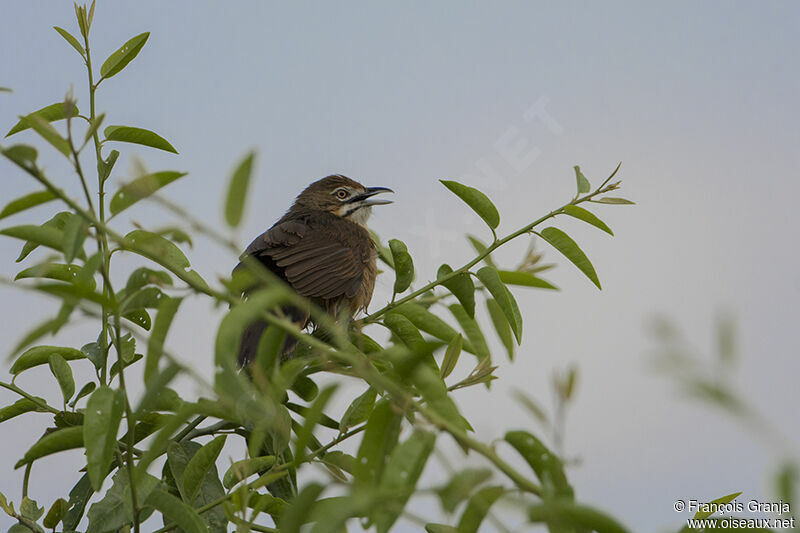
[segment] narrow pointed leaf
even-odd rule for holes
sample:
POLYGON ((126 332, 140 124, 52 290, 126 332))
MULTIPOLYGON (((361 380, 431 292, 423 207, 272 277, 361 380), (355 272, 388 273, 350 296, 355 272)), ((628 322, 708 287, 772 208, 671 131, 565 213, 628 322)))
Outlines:
POLYGON ((548 227, 541 231, 541 236, 575 265, 580 270, 600 289, 602 288, 594 268, 588 258, 580 248, 575 241, 571 239, 568 235, 559 229, 552 227, 548 227))
POLYGON ((321 391, 310 407, 305 410, 303 414, 305 421, 303 425, 297 433, 297 439, 295 452, 295 456, 300 458, 305 456, 305 450, 313 436, 313 432, 322 415, 324 409, 327 405, 336 389, 336 384, 328 386, 321 391))
POLYGON ((459 523, 458 530, 461 533, 477 533, 482 522, 488 513, 489 509, 495 501, 505 493, 505 488, 501 486, 493 486, 481 489, 471 497, 459 523))
POLYGON ((498 272, 493 268, 488 266, 482 268, 477 272, 477 276, 492 295, 502 310, 514 334, 518 344, 521 343, 522 331, 522 318, 514 297, 501 281, 498 272))
POLYGON ((396 447, 392 452, 381 480, 380 490, 393 495, 393 505, 378 507, 375 514, 376 529, 378 533, 385 533, 389 531, 399 516, 408 499, 415 489, 416 484, 434 447, 435 439, 435 434, 417 429, 408 439, 396 447))
POLYGON ((68 263, 72 262, 78 254, 85 255, 83 248, 83 244, 87 234, 88 222, 83 218, 77 215, 70 218, 67 222, 64 229, 64 238, 62 251, 63 251, 65 259, 68 263))
POLYGON ((157 488, 151 492, 145 503, 150 506, 161 512, 168 521, 177 524, 181 530, 187 533, 208 533, 208 527, 201 516, 190 506, 163 489, 157 488))
POLYGON ((10 419, 28 412, 47 412, 46 409, 41 408, 38 404, 33 401, 26 398, 22 398, 11 404, 1 408, 0 409, 0 423, 4 422, 10 419))
POLYGON ((60 452, 66 450, 84 447, 83 427, 79 426, 74 426, 47 433, 35 443, 25 454, 22 459, 15 464, 15 469, 32 462, 42 457, 60 452))
POLYGON ((339 425, 339 429, 342 433, 346 431, 351 427, 359 424, 367 420, 373 409, 377 395, 377 390, 370 386, 365 392, 360 395, 350 404, 342 417, 339 425))
POLYGON ((43 521, 43 525, 47 528, 55 529, 56 527, 61 521, 66 514, 69 507, 68 502, 62 498, 58 498, 49 509, 43 521))
POLYGON ((500 217, 497 209, 488 197, 483 193, 475 188, 464 185, 454 181, 444 180, 440 180, 441 183, 465 202, 494 230, 499 225, 500 217))
POLYGON ((396 275, 394 286, 394 292, 397 294, 404 292, 410 285, 414 277, 414 270, 413 261, 409 253, 405 244, 401 241, 397 239, 391 239, 389 243, 396 275))
POLYGON ((447 484, 436 490, 444 509, 448 513, 452 513, 458 505, 460 503, 469 497, 473 490, 479 485, 491 478, 492 474, 491 470, 484 468, 468 468, 454 475, 447 484))
POLYGON ((108 473, 115 450, 118 430, 124 409, 125 401, 121 391, 116 391, 106 386, 102 386, 94 391, 90 397, 86 406, 84 426, 82 428, 86 448, 87 464, 87 470, 93 487, 96 491, 100 490, 103 481, 108 473))
MULTIPOLYGON (((469 273, 463 272, 443 282, 442 285, 448 289, 459 301, 470 318, 474 318, 475 302, 475 298, 474 294, 475 288, 474 283, 469 273)), ((452 268, 447 264, 442 264, 438 270, 436 278, 440 280, 444 277, 453 273, 452 268)))
POLYGON ((98 175, 100 182, 104 183, 109 177, 118 158, 119 154, 118 150, 112 150, 109 155, 106 159, 98 162, 98 175))
POLYGON ((223 486, 228 490, 241 481, 259 472, 265 472, 275 464, 276 460, 275 456, 270 455, 251 458, 235 462, 228 469, 223 477, 223 486))
POLYGON ((177 154, 177 150, 165 139, 156 133, 146 129, 127 126, 112 125, 105 128, 104 133, 106 140, 124 142, 142 145, 158 149, 177 154))
POLYGON ((174 244, 163 237, 148 231, 142 230, 134 230, 125 236, 124 244, 127 249, 135 252, 146 257, 151 257, 158 260, 159 262, 179 270, 183 270, 191 265, 190 264, 184 253, 174 244))
POLYGON ((102 78, 109 78, 117 74, 131 61, 136 57, 146 42, 149 36, 149 32, 145 32, 134 37, 127 41, 124 45, 109 56, 103 64, 100 71, 102 78))
POLYGON ((552 485, 554 491, 560 496, 571 499, 573 498, 574 492, 567 479, 562 461, 545 446, 540 440, 530 433, 523 431, 511 431, 506 433, 505 439, 526 461, 542 483, 552 485))
POLYGON ((624 205, 635 205, 635 202, 623 198, 615 197, 601 197, 603 198, 592 199, 591 201, 595 203, 611 204, 624 205))
POLYGON ((364 434, 358 451, 357 460, 354 465, 353 471, 356 487, 366 489, 375 488, 381 477, 387 458, 396 445, 401 426, 402 416, 395 412, 390 402, 386 400, 380 400, 376 404, 368 420, 364 434))
POLYGON ((180 305, 182 302, 182 298, 167 297, 160 302, 156 316, 153 330, 148 340, 147 349, 147 356, 144 373, 146 382, 157 373, 160 359, 163 352, 163 346, 169 329, 180 305))
POLYGON ((80 351, 74 348, 69 347, 47 346, 37 346, 29 349, 19 356, 15 361, 10 370, 11 374, 16 376, 25 370, 38 366, 48 364, 50 356, 54 354, 58 355, 67 361, 85 358, 85 355, 80 351))
POLYGON ((19 121, 6 135, 7 137, 32 127, 26 119, 34 116, 38 117, 47 122, 51 122, 64 119, 71 115, 74 116, 78 114, 78 109, 72 104, 69 106, 63 102, 59 102, 45 107, 28 114, 19 121))
POLYGON ((540 288, 554 290, 559 290, 558 287, 543 279, 539 278, 528 272, 522 271, 508 271, 502 270, 497 272, 500 279, 504 284, 540 288))
POLYGON ((466 337, 479 359, 482 359, 490 356, 490 352, 484 336, 477 321, 468 315, 461 304, 452 304, 448 307, 464 331, 466 337))
POLYGON ((240 223, 242 219, 253 168, 255 153, 250 151, 238 165, 233 173, 229 184, 225 207, 225 219, 229 226, 233 227, 237 227, 240 223))
POLYGON ((400 314, 406 317, 415 326, 420 330, 446 342, 450 342, 458 333, 453 327, 421 305, 413 302, 408 302, 391 310, 391 312, 400 314))
POLYGON ((71 151, 68 141, 58 133, 54 127, 47 121, 36 115, 32 115, 23 118, 33 130, 37 132, 41 137, 65 156, 70 157, 71 151))
POLYGON ((190 504, 194 502, 198 492, 207 473, 215 463, 225 443, 226 439, 226 435, 219 435, 199 449, 192 457, 187 464, 183 474, 184 501, 190 504))
POLYGON ((463 341, 461 334, 457 334, 452 340, 448 346, 441 365, 440 374, 443 379, 448 377, 457 364, 462 349, 463 341))
POLYGON ((589 211, 581 207, 574 205, 568 205, 563 208, 563 210, 566 214, 592 225, 613 236, 613 231, 601 220, 595 215, 589 211))
POLYGON ((162 171, 145 175, 138 178, 120 188, 113 196, 109 205, 111 213, 115 215, 142 199, 151 195, 161 188, 186 175, 188 173, 173 171, 162 171))
POLYGON ((71 399, 75 391, 75 384, 71 368, 65 359, 56 353, 49 355, 48 361, 50 369, 57 381, 61 390, 65 404, 71 399))
MULTIPOLYGON (((477 253, 482 255, 487 252, 488 248, 481 240, 471 235, 467 235, 468 240, 477 253)), ((488 254, 483 258, 483 262, 492 267, 497 268, 490 254, 488 254)))
POLYGON ((32 146, 21 144, 17 144, 6 148, 0 147, 0 152, 5 157, 20 167, 28 171, 34 172, 36 168, 36 159, 38 154, 36 149, 32 146))
POLYGON ((80 273, 81 267, 77 265, 70 265, 55 263, 44 263, 22 270, 15 276, 14 280, 34 278, 41 278, 67 282, 75 282, 78 274, 80 273))
POLYGON ((70 407, 74 408, 78 401, 86 396, 90 394, 95 390, 96 386, 96 382, 89 382, 83 386, 75 397, 70 403, 70 407))
POLYGON ((50 190, 34 192, 11 201, 0 211, 0 219, 48 202, 54 200, 56 197, 50 190))
POLYGON ((445 524, 431 523, 425 524, 425 529, 426 533, 459 533, 459 531, 456 527, 445 524))
POLYGON ((76 38, 67 31, 55 25, 54 28, 74 49, 83 57, 85 57, 85 51, 83 47, 76 38))
POLYGON ((91 125, 87 130, 85 134, 84 139, 86 141, 93 137, 103 122, 105 117, 105 113, 101 113, 100 115, 96 116, 94 120, 91 121, 91 125))
POLYGON ((528 519, 533 523, 555 523, 568 527, 570 531, 594 531, 600 533, 629 533, 627 529, 613 518, 604 513, 593 508, 566 500, 553 499, 546 502, 531 505, 528 509, 528 519))
POLYGON ((584 175, 581 170, 579 166, 574 166, 574 170, 576 175, 577 187, 578 195, 587 193, 591 190, 591 186, 589 181, 584 175))
POLYGON ((514 338, 508 321, 502 309, 495 299, 491 298, 487 298, 486 303, 490 318, 497 333, 508 354, 509 360, 513 360, 514 350, 514 338))

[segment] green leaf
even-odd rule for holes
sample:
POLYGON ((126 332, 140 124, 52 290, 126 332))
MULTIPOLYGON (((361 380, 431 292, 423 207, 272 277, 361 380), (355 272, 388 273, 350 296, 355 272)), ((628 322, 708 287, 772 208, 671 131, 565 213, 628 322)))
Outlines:
POLYGON ((27 451, 22 459, 15 464, 15 469, 32 462, 39 458, 66 450, 84 447, 83 427, 77 426, 49 432, 41 438, 27 451))
POLYGON ((140 267, 133 271, 128 278, 125 288, 125 291, 129 294, 147 285, 166 286, 171 286, 173 282, 170 274, 162 270, 155 270, 145 267, 140 267))
POLYGON ((440 374, 443 379, 449 376, 456 365, 462 349, 463 341, 461 334, 457 334, 451 341, 447 348, 441 365, 440 374))
POLYGON ((564 213, 592 225, 613 236, 613 231, 601 220, 595 215, 589 211, 581 207, 574 205, 568 205, 563 208, 564 213))
POLYGON ((409 497, 414 491, 417 481, 421 475, 428 458, 434 447, 436 434, 421 430, 416 430, 411 436, 392 451, 380 484, 380 491, 393 495, 391 506, 379 506, 374 513, 377 533, 384 533, 388 532, 401 513, 409 497))
POLYGON ((70 403, 70 407, 74 408, 78 401, 84 397, 90 394, 95 390, 96 386, 96 382, 88 382, 83 386, 75 397, 70 403))
POLYGON ((71 369, 65 358, 53 352, 48 359, 50 369, 59 384, 64 400, 65 405, 71 399, 75 391, 75 384, 71 369))
POLYGON ((404 292, 410 285, 414 277, 414 270, 413 261, 409 253, 405 244, 401 241, 397 239, 391 239, 389 243, 394 265, 396 276, 394 286, 394 293, 397 294, 404 292))
MULTIPOLYGON (((85 533, 104 533, 119 530, 123 530, 133 522, 133 511, 131 495, 131 487, 127 468, 119 468, 112 478, 112 485, 101 500, 91 505, 87 515, 89 523, 85 533)), ((160 484, 160 480, 146 473, 141 473, 136 476, 136 494, 140 505, 144 504, 153 490, 160 484)), ((88 475, 80 481, 88 485, 88 494, 85 498, 91 497, 92 489, 88 482, 88 475)), ((80 521, 80 516, 76 516, 71 522, 75 525, 80 521)), ((141 518, 148 516, 144 509, 141 518)), ((80 482, 73 490, 79 489, 80 482)), ((70 518, 65 519, 65 527, 70 518)), ((81 505, 85 506, 85 500, 81 505)), ((71 503, 73 498, 71 493, 71 503)))
POLYGON ((485 468, 467 468, 453 476, 447 484, 437 489, 436 491, 441 501, 443 509, 448 513, 452 513, 459 504, 468 497, 476 487, 489 479, 492 475, 492 471, 485 468))
POLYGON ((37 346, 29 349, 19 356, 11 367, 10 372, 15 376, 28 369, 39 365, 48 364, 50 356, 54 354, 58 355, 67 361, 72 360, 81 359, 85 357, 81 351, 70 347, 46 346, 37 346))
POLYGON ((376 404, 368 420, 353 469, 355 488, 374 489, 379 481, 387 458, 396 445, 401 426, 402 416, 395 412, 389 400, 380 400, 376 404))
MULTIPOLYGON (((478 254, 483 255, 488 251, 488 247, 479 239, 471 235, 467 235, 468 240, 478 254)), ((487 265, 492 267, 497 268, 490 254, 488 254, 482 259, 487 265)))
POLYGON ((499 224, 500 217, 496 207, 486 195, 477 189, 464 185, 454 181, 440 180, 441 183, 465 202, 483 219, 492 230, 496 229, 499 224))
POLYGON ((84 514, 85 508, 93 494, 93 490, 87 474, 84 474, 71 490, 69 494, 69 508, 63 520, 64 531, 76 530, 84 514))
POLYGON ((391 311, 384 316, 384 325, 400 338, 402 342, 412 350, 416 354, 423 354, 430 351, 425 341, 417 327, 407 318, 401 314, 391 311))
MULTIPOLYGON (((474 283, 469 273, 463 272, 443 282, 442 285, 448 289, 459 301, 470 318, 474 318, 475 302, 475 298, 474 294, 475 288, 474 283)), ((438 270, 437 275, 437 281, 453 273, 453 269, 447 264, 442 264, 438 270)))
POLYGON ((38 246, 43 245, 61 252, 63 239, 63 231, 51 226, 19 225, 0 230, 0 234, 19 239, 25 240, 29 242, 31 246, 26 246, 16 261, 19 262, 38 246))
POLYGON ((0 146, 0 153, 9 160, 28 172, 34 174, 37 172, 36 167, 36 163, 37 153, 36 149, 31 146, 21 144, 17 144, 5 149, 0 146))
POLYGON ((110 175, 117 160, 120 153, 116 150, 112 150, 109 155, 106 159, 98 162, 98 176, 101 183, 103 183, 107 180, 110 175))
POLYGON ((562 461, 554 454, 537 438, 528 432, 522 431, 511 431, 506 433, 505 439, 526 461, 542 483, 552 486, 557 494, 569 499, 573 499, 574 493, 566 477, 562 461))
POLYGON ((264 472, 271 468, 276 463, 276 458, 272 455, 256 457, 235 462, 229 467, 223 477, 223 486, 228 490, 238 483, 259 472, 264 472))
POLYGON ((238 164, 231 177, 225 204, 225 219, 229 226, 233 227, 237 227, 242 220, 244 208, 252 172, 255 154, 252 150, 238 164))
POLYGON ((57 263, 44 263, 22 270, 15 276, 14 280, 34 278, 52 279, 54 280, 74 283, 81 269, 79 265, 69 265, 57 263))
POLYGON ((319 496, 323 490, 324 486, 315 482, 307 483, 294 500, 291 505, 284 509, 278 518, 277 523, 280 533, 300 533, 302 525, 307 521, 313 506, 317 501, 319 496))
POLYGON ((159 304, 158 311, 156 315, 154 327, 147 344, 147 356, 144 373, 146 382, 155 375, 158 370, 159 362, 161 357, 166 336, 179 307, 182 302, 182 298, 175 298, 169 297, 163 299, 159 304))
POLYGON ((52 283, 54 284, 40 284, 35 286, 35 289, 43 293, 49 294, 61 299, 67 304, 75 305, 82 300, 88 300, 104 307, 113 308, 115 304, 103 295, 93 291, 92 289, 84 285, 73 284, 52 283))
POLYGON ((377 390, 370 386, 365 392, 360 395, 349 405, 341 419, 339 426, 340 432, 344 433, 351 427, 366 421, 372 412, 377 396, 377 390))
POLYGON ((600 289, 602 288, 594 268, 588 258, 580 248, 575 241, 570 238, 565 232, 553 227, 549 227, 542 230, 541 235, 544 239, 560 252, 580 270, 600 289))
POLYGON ((431 523, 425 524, 425 531, 428 533, 459 533, 459 530, 455 527, 445 524, 431 523))
POLYGON ((103 481, 108 473, 116 445, 117 433, 124 409, 125 399, 122 391, 116 391, 106 386, 101 386, 93 392, 88 401, 86 406, 84 427, 81 428, 86 445, 87 469, 93 488, 97 491, 101 488, 103 481))
POLYGON ((693 518, 696 519, 705 519, 715 514, 720 506, 724 505, 733 501, 743 493, 741 492, 736 492, 710 501, 706 504, 701 505, 699 510, 695 514, 693 518))
POLYGON ((11 88, 0 86, 0 92, 13 92, 13 90, 11 88))
POLYGON ((250 295, 246 301, 233 307, 221 321, 217 334, 215 346, 215 362, 224 367, 230 364, 232 369, 235 364, 241 341, 243 331, 249 324, 266 310, 272 309, 283 301, 283 291, 278 287, 272 287, 265 289, 261 289, 250 295))
POLYGON ((83 47, 76 38, 67 31, 57 26, 52 27, 83 57, 85 58, 85 51, 83 47))
POLYGON ((110 210, 113 215, 117 214, 140 200, 145 198, 151 195, 161 188, 186 175, 188 173, 173 171, 162 171, 141 176, 121 187, 113 196, 110 203, 110 210))
MULTIPOLYGON (((49 412, 45 409, 40 407, 33 401, 26 398, 21 398, 12 404, 4 407, 0 408, 0 423, 4 422, 19 415, 30 412, 49 412)), ((40 399, 44 404, 44 399, 40 399)))
POLYGON ((88 223, 85 219, 76 215, 68 219, 64 229, 64 238, 62 250, 66 261, 70 264, 78 254, 85 255, 83 248, 83 244, 87 234, 88 223))
POLYGON ((129 40, 120 48, 108 57, 101 67, 101 78, 109 78, 117 74, 131 61, 136 57, 146 42, 149 36, 149 32, 145 32, 134 37, 129 40))
POLYGON ((399 314, 407 318, 416 328, 448 343, 459 333, 456 330, 440 318, 421 305, 413 302, 408 302, 391 310, 391 312, 399 314))
POLYGON ((34 192, 11 201, 0 211, 0 219, 48 202, 54 200, 56 197, 50 190, 34 192))
POLYGON ((226 439, 226 435, 219 435, 201 448, 194 454, 184 470, 183 477, 184 501, 190 504, 195 500, 201 485, 207 473, 215 463, 225 443, 226 439))
POLYGON ((177 150, 165 139, 156 133, 146 129, 127 126, 113 125, 105 128, 104 132, 105 140, 131 143, 150 147, 177 154, 177 150))
POLYGON ((427 405, 443 418, 451 422, 465 430, 471 430, 472 428, 465 418, 461 415, 455 403, 448 394, 447 386, 441 377, 438 372, 424 365, 421 365, 416 368, 412 377, 412 381, 414 385, 420 392, 427 405))
POLYGON ((10 136, 27 129, 32 126, 26 119, 35 116, 47 122, 51 122, 65 119, 69 116, 75 116, 79 113, 77 107, 73 104, 68 105, 63 102, 52 104, 28 114, 21 119, 6 135, 6 137, 10 136))
POLYGON ((460 533, 477 533, 481 523, 488 513, 489 509, 495 501, 505 493, 505 488, 501 486, 492 486, 480 490, 472 496, 463 514, 459 523, 458 529, 460 533))
POLYGON ((336 385, 334 384, 326 387, 321 391, 310 407, 305 410, 303 414, 305 422, 297 433, 297 439, 295 453, 296 458, 301 458, 305 456, 305 450, 313 435, 313 431, 323 413, 325 407, 336 389, 336 385))
POLYGON ((501 281, 498 273, 494 268, 487 266, 478 270, 477 276, 492 295, 502 310, 514 334, 518 344, 521 343, 522 333, 522 317, 516 302, 513 296, 506 286, 501 281))
POLYGON ((546 502, 531 505, 528 509, 529 520, 533 523, 544 522, 548 524, 561 524, 569 530, 590 531, 601 533, 628 533, 627 529, 614 519, 602 512, 588 506, 576 504, 568 500, 553 499, 546 502))
POLYGON ((522 271, 512 271, 500 270, 498 273, 500 279, 504 284, 511 285, 523 286, 540 288, 554 290, 559 290, 558 287, 543 279, 539 278, 528 272, 522 271))
POLYGON ((24 496, 20 505, 20 513, 23 517, 35 522, 44 514, 44 507, 39 507, 35 500, 33 500, 26 496, 24 496))
POLYGON ((584 175, 581 170, 579 166, 575 165, 574 170, 576 175, 577 187, 578 195, 583 194, 590 192, 591 186, 589 181, 584 175))
POLYGON ((69 506, 67 501, 62 498, 58 498, 53 504, 45 516, 42 524, 47 528, 54 529, 61 521, 67 513, 69 506))
POLYGON ((46 120, 34 114, 20 119, 27 122, 28 126, 38 133, 41 137, 68 158, 71 154, 71 149, 68 141, 58 133, 52 125, 46 120))
POLYGON ((490 352, 484 336, 477 321, 473 318, 468 316, 462 305, 458 304, 451 304, 448 308, 454 316, 461 326, 475 353, 479 359, 490 357, 490 352))
POLYGON ((514 338, 508 321, 502 309, 495 299, 487 298, 486 303, 490 318, 498 335, 508 354, 509 360, 513 360, 514 350, 514 338))
POLYGON ((124 239, 124 244, 125 248, 145 257, 150 258, 166 266, 179 270, 183 270, 189 267, 190 263, 182 251, 174 244, 163 237, 148 231, 142 230, 134 230, 127 234, 124 239))
POLYGON ((589 200, 595 203, 611 204, 622 205, 635 205, 635 202, 623 198, 615 197, 602 197, 600 198, 589 200))
POLYGON ((90 120, 90 125, 86 132, 83 139, 87 142, 94 136, 103 122, 105 118, 105 113, 101 113, 100 115, 96 116, 94 120, 90 120))

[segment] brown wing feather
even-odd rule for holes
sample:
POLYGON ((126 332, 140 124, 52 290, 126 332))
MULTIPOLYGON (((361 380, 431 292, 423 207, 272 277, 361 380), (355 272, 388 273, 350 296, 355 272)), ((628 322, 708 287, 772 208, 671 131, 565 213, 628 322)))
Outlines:
POLYGON ((350 227, 353 223, 332 215, 325 215, 280 221, 250 244, 245 253, 258 259, 286 281, 301 294, 310 298, 332 299, 342 296, 349 298, 355 296, 363 278, 365 268, 371 257, 371 250, 364 249, 363 239, 353 239, 357 244, 353 247, 342 241, 342 231, 364 231, 360 228, 350 227), (348 227, 337 226, 343 224, 348 227))

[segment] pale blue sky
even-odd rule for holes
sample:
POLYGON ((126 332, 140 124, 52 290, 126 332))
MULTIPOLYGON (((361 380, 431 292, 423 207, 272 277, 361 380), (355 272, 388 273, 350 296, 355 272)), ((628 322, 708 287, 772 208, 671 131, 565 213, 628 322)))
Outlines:
MULTIPOLYGON (((578 163, 596 184, 622 160, 623 195, 639 202, 636 207, 597 207, 596 212, 616 231, 614 238, 573 221, 558 221, 591 256, 605 289, 599 292, 555 252, 547 249, 547 258, 560 264, 549 276, 563 290, 558 294, 516 290, 525 318, 525 339, 514 364, 502 363, 496 388, 462 392, 456 398, 484 440, 500 437, 508 429, 533 426, 531 420, 511 399, 508 391, 519 387, 548 404, 550 374, 574 361, 581 371, 577 402, 570 414, 566 440, 567 453, 582 460, 570 473, 580 499, 611 510, 635 531, 677 530, 686 516, 672 511, 674 499, 708 499, 740 490, 748 498, 770 499, 774 454, 728 419, 685 400, 672 383, 648 367, 647 319, 659 313, 675 319, 702 353, 713 350, 715 315, 727 308, 737 317, 741 338, 741 373, 732 378, 787 436, 797 456, 798 310, 800 258, 796 246, 798 179, 800 6, 791 2, 614 2, 594 3, 489 2, 284 4, 270 2, 98 1, 92 45, 97 64, 132 35, 150 30, 150 40, 133 64, 101 86, 97 110, 108 111, 107 123, 148 127, 172 141, 181 155, 125 149, 112 185, 132 175, 131 153, 142 155, 150 169, 188 170, 190 176, 170 186, 168 194, 208 222, 221 224, 221 197, 230 168, 248 147, 258 149, 257 177, 240 240, 244 243, 270 225, 308 182, 333 172, 396 190, 396 205, 377 209, 371 225, 384 237, 404 239, 415 258, 420 282, 433 277, 439 263, 459 264, 470 256, 463 232, 487 236, 480 222, 436 181, 453 177, 484 189, 501 209, 503 235, 569 199, 574 189, 573 165, 578 163), (519 160, 503 154, 516 144, 521 147, 519 160), (525 118, 533 105, 547 113, 525 118)), ((9 129, 18 115, 60 100, 71 85, 85 108, 84 75, 78 55, 50 28, 56 24, 75 31, 71 2, 6 0, 0 20, 0 84, 16 91, 0 95, 0 128, 9 129)), ((170 344, 210 377, 213 330, 221 314, 200 300, 188 303, 170 344)), ((1 287, 3 350, 53 305, 1 287)), ((42 430, 31 417, 29 425, 3 424, 1 491, 16 497, 21 475, 8 466, 42 430)), ((51 478, 35 468, 31 489, 49 502, 68 489, 80 459, 50 462, 51 478)), ((201 238, 189 257, 208 279, 229 271, 236 259, 201 238)), ((32 182, 1 160, 2 202, 34 189, 32 182)), ((39 150, 53 178, 78 197, 80 191, 51 149, 39 150)), ((167 219, 155 207, 139 205, 119 218, 122 230, 133 220, 148 224, 167 219)), ((1 239, 0 274, 12 277, 18 242, 1 239)), ((52 206, 3 221, 4 225, 45 220, 52 206)), ((34 389, 55 386, 45 371, 20 381, 34 389)), ((521 242, 498 258, 511 267, 525 248, 521 242)), ((392 280, 379 279, 375 302, 385 301, 392 280)), ((68 333, 62 342, 87 342, 88 329, 68 333)), ((32 134, 19 134, 19 142, 32 142, 32 134)))

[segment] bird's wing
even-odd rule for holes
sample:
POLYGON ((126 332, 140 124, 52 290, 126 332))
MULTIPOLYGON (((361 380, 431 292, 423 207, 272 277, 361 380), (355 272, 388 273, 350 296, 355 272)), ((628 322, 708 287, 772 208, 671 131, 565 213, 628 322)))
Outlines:
MULTIPOLYGON (((370 257, 369 250, 361 246, 352 247, 342 243, 328 225, 322 224, 306 219, 280 221, 252 242, 244 253, 259 260, 291 285, 297 292, 306 297, 330 299, 344 295, 350 299, 355 296, 362 281, 365 267, 370 257)), ((334 224, 339 223, 351 224, 349 222, 332 220, 327 222, 334 224)))

